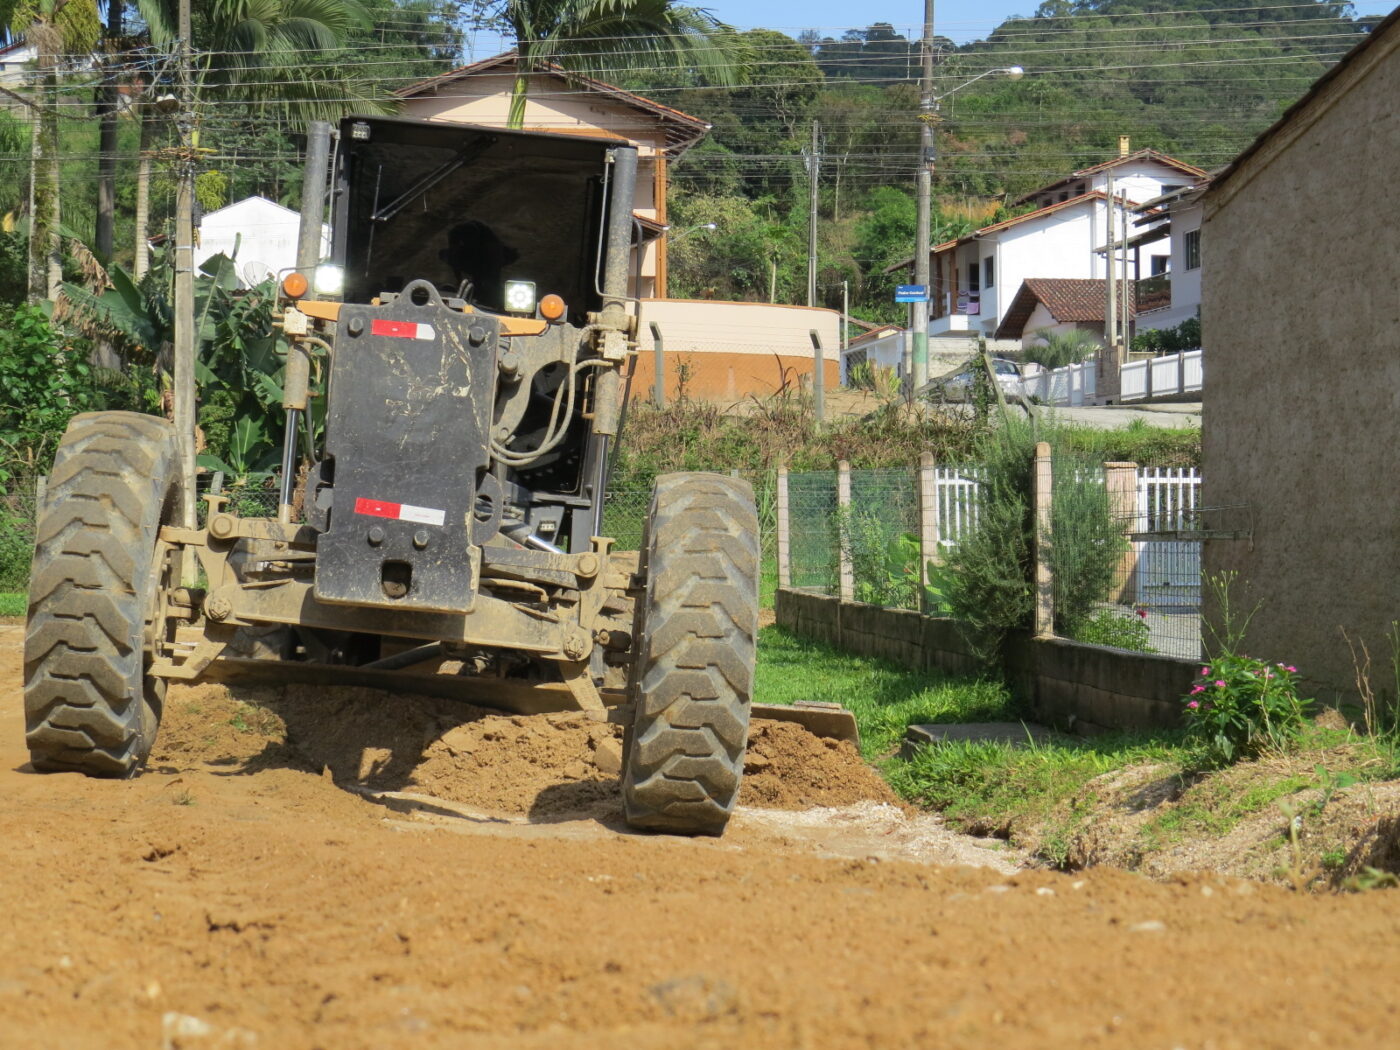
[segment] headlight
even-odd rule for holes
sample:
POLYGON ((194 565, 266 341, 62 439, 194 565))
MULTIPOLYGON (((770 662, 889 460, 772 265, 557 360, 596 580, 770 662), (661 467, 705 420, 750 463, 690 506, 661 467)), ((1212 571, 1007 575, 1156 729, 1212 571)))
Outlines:
POLYGON ((333 264, 320 264, 315 271, 315 291, 321 295, 341 295, 344 287, 344 272, 343 267, 333 264))
POLYGON ((504 285, 504 307, 507 312, 518 313, 534 313, 536 298, 536 287, 534 282, 526 281, 506 281, 504 285))

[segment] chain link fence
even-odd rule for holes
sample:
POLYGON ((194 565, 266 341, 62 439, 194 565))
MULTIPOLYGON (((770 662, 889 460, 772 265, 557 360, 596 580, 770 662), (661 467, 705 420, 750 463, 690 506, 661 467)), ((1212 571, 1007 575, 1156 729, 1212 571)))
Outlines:
MULTIPOLYGON (((1055 467, 1051 542, 1047 559, 1054 583, 1057 633, 1075 640, 1130 650, 1193 658, 1200 655, 1200 538, 1193 517, 1200 476, 1194 470, 1113 470, 1068 463, 1055 467)), ((978 526, 980 473, 976 467, 926 469, 825 471, 787 474, 787 572, 792 587, 889 607, 915 609, 932 607, 923 585, 924 563, 939 562, 978 526)))

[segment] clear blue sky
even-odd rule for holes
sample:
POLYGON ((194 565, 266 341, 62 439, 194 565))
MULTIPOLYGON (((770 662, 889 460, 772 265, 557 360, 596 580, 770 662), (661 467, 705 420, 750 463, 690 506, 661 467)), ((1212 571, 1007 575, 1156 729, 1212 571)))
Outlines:
MULTIPOLYGON (((923 0, 905 0, 901 3, 880 3, 870 7, 836 0, 714 0, 689 0, 693 5, 708 8, 719 18, 739 28, 772 28, 794 35, 803 28, 815 28, 837 38, 847 28, 860 28, 877 21, 887 22, 907 35, 916 36, 922 31, 923 0)), ((1040 0, 1014 3, 1009 0, 937 0, 935 14, 935 32, 960 44, 985 37, 1009 15, 1033 15, 1040 0)))

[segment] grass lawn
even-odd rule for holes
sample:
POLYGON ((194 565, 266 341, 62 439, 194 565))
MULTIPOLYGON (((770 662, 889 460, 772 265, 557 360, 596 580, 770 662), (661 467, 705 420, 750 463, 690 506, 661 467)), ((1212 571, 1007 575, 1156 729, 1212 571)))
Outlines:
POLYGON ((1400 777, 1400 750, 1393 735, 1361 737, 1345 729, 1310 725, 1292 751, 1291 770, 1248 761, 1222 771, 1207 770, 1202 750, 1182 732, 1128 733, 1082 738, 1066 736, 1052 743, 1017 746, 987 742, 955 742, 922 748, 906 761, 895 754, 909 724, 1018 720, 1026 716, 1001 683, 989 679, 910 670, 881 660, 860 657, 801 639, 774 625, 760 632, 755 701, 785 704, 801 699, 840 703, 854 713, 861 731, 862 750, 904 799, 942 811, 954 826, 1001 833, 1035 827, 1041 856, 1054 864, 1080 822, 1094 819, 1094 792, 1086 787, 1095 777, 1131 766, 1155 765, 1163 777, 1180 776, 1185 789, 1180 802, 1142 830, 1145 848, 1161 848, 1186 836, 1223 834, 1244 818, 1344 774, 1361 783, 1400 777))
POLYGON ((918 723, 1005 720, 1020 717, 1003 684, 991 680, 908 670, 886 661, 855 656, 799 638, 779 627, 769 626, 760 631, 754 700, 759 703, 788 704, 801 700, 839 703, 854 713, 860 728, 863 755, 870 760, 880 760, 899 747, 908 725, 918 723))
POLYGON ((26 594, 22 592, 8 592, 0 591, 0 617, 22 617, 26 615, 26 594))

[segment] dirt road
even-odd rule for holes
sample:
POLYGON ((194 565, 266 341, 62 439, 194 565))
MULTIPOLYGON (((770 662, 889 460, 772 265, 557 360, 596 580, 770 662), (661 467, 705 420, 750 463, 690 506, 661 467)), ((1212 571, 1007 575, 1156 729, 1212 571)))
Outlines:
MULTIPOLYGON (((29 774, 23 764, 18 627, 0 627, 0 894, 0 1047, 40 1048, 737 1047, 1371 1047, 1395 1045, 1400 1029, 1400 891, 1317 898, 1204 875, 1162 885, 1109 869, 1070 875, 1012 871, 1015 859, 876 800, 839 810, 745 810, 723 841, 633 836, 615 830, 607 768, 613 746, 587 725, 460 717, 398 697, 417 737, 416 749, 384 736, 368 697, 270 697, 271 713, 209 688, 174 694, 152 771, 128 784, 29 774), (475 783, 492 799, 492 813, 452 795, 475 783), (405 799, 429 786, 441 802, 405 799), (359 791, 394 792, 374 802, 359 791)), ((787 767, 800 744, 762 741, 754 781, 769 804, 800 805, 823 789, 787 767)), ((820 744, 801 761, 854 791, 860 777, 820 744)))

